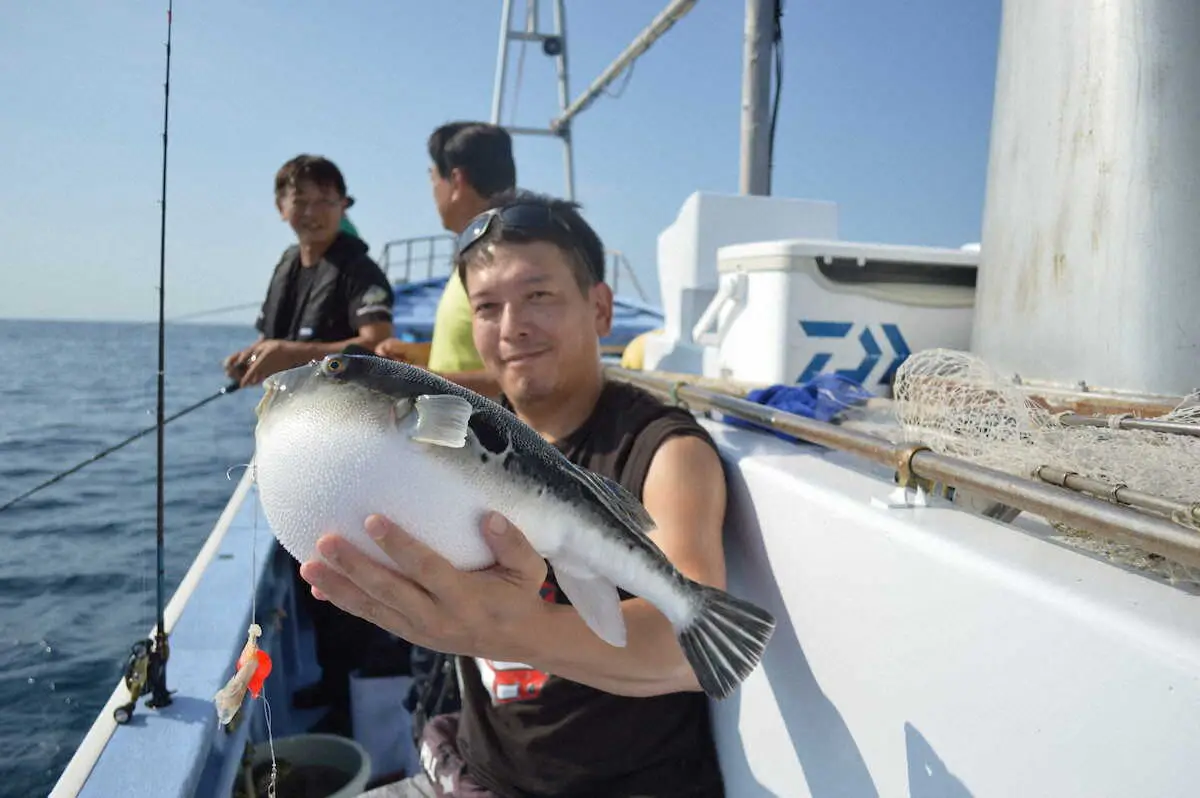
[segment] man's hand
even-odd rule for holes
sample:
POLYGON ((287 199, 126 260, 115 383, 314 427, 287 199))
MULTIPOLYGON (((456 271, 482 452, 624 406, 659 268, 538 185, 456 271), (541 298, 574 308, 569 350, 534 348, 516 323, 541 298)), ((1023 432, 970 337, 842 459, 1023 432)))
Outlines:
POLYGON ((300 364, 308 360, 308 354, 302 344, 278 339, 268 339, 256 343, 250 349, 250 353, 246 359, 247 368, 241 377, 240 386, 244 387, 259 384, 272 374, 300 364))
POLYGON ((497 561, 489 568, 471 572, 458 570, 439 554, 381 516, 368 517, 365 529, 395 563, 394 569, 379 564, 336 535, 322 536, 316 549, 333 567, 315 559, 302 564, 300 575, 313 586, 313 594, 412 643, 441 652, 510 661, 525 661, 533 654, 531 641, 539 636, 539 618, 550 607, 538 594, 548 572, 543 558, 529 544, 522 533, 500 515, 492 513, 483 519, 483 534, 497 561))
POLYGON ((406 342, 395 338, 388 338, 380 343, 375 348, 375 355, 382 357, 424 367, 428 362, 430 347, 429 343, 406 342))
POLYGON ((234 379, 241 379, 246 366, 246 362, 253 350, 253 346, 251 346, 227 356, 224 360, 222 365, 226 375, 234 379))

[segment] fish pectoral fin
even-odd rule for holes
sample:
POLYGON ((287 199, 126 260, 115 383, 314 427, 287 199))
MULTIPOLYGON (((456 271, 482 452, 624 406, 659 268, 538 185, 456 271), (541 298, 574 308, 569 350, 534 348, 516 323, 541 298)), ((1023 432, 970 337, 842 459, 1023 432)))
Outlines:
POLYGON ((603 577, 592 573, 582 566, 551 560, 550 562, 559 585, 578 613, 597 636, 614 647, 624 647, 626 643, 626 628, 621 607, 620 597, 615 585, 603 577))
POLYGON ((465 446, 468 432, 468 423, 475 409, 470 402, 460 397, 446 394, 422 395, 416 399, 415 405, 418 416, 418 421, 412 437, 414 441, 452 448, 460 448, 465 446))

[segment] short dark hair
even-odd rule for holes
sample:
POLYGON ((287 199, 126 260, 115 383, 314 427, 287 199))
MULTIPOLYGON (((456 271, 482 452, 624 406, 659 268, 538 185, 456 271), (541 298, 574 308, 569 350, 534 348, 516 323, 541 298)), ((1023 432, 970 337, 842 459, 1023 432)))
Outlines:
POLYGON ((467 182, 480 196, 487 197, 514 189, 516 185, 516 168, 512 148, 512 138, 506 130, 494 124, 471 121, 456 121, 438 127, 430 136, 428 142, 429 155, 441 177, 448 180, 452 169, 459 168, 464 174, 467 182))
POLYGON ((334 188, 340 196, 347 197, 346 183, 340 170, 333 162, 322 156, 301 153, 288 161, 277 171, 275 178, 275 193, 277 200, 290 187, 295 188, 300 181, 309 181, 321 188, 334 188))
POLYGON ((604 282, 606 270, 604 245, 600 237, 579 213, 580 205, 575 202, 523 190, 511 190, 493 198, 490 212, 500 213, 507 208, 518 205, 530 205, 546 208, 561 224, 541 231, 518 230, 504 226, 502 217, 491 224, 486 233, 465 252, 456 254, 455 263, 459 278, 466 286, 466 267, 487 249, 486 245, 492 243, 522 243, 545 241, 554 244, 566 255, 577 284, 584 293, 596 284, 604 282))

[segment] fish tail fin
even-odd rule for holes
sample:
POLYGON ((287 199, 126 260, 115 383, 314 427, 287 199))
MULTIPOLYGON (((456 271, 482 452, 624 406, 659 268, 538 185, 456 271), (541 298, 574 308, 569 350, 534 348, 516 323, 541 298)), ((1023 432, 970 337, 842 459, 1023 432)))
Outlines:
POLYGON ((770 613, 751 603, 733 596, 722 590, 694 582, 690 587, 694 590, 697 601, 696 610, 690 622, 678 631, 677 638, 704 692, 712 698, 721 699, 728 697, 757 666, 773 633, 776 621, 770 613))

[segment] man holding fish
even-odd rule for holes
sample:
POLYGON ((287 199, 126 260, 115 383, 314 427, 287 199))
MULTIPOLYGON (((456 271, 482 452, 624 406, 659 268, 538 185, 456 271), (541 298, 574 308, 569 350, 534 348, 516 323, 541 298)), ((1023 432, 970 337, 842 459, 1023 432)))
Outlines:
MULTIPOLYGON (((636 387, 603 379, 599 342, 612 326, 613 296, 605 281, 604 245, 571 203, 527 194, 500 201, 469 224, 458 238, 458 272, 470 302, 474 343, 489 375, 502 391, 502 405, 531 430, 532 441, 497 408, 442 381, 427 395, 401 386, 427 379, 403 364, 335 356, 312 368, 324 379, 360 380, 358 391, 389 385, 397 404, 390 423, 405 430, 404 446, 428 445, 432 463, 461 456, 461 493, 452 485, 434 486, 408 517, 383 498, 372 500, 364 531, 379 548, 369 555, 349 528, 304 545, 287 541, 286 522, 271 523, 301 566, 314 595, 416 644, 456 655, 464 703, 460 714, 435 718, 428 724, 425 743, 442 757, 398 795, 719 796, 724 791, 710 730, 708 696, 727 696, 757 663, 775 622, 768 614, 724 593, 723 524, 726 499, 724 471, 713 441, 688 411, 666 405, 636 387), (419 533, 426 516, 479 524, 484 555, 419 533), (477 514, 472 499, 454 496, 497 496, 477 514), (536 448, 547 443, 566 457, 562 464, 536 448), (476 487, 477 481, 510 477, 501 488, 476 487), (380 514, 403 520, 403 529, 380 514)), ((262 464, 287 453, 283 405, 319 388, 304 374, 270 380, 260 417, 262 464), (267 434, 279 441, 273 456, 267 434)), ((331 440, 334 447, 353 434, 343 428, 331 440)))

